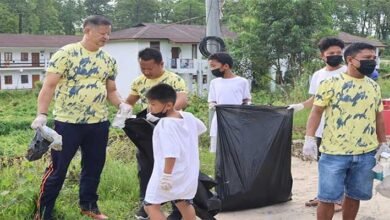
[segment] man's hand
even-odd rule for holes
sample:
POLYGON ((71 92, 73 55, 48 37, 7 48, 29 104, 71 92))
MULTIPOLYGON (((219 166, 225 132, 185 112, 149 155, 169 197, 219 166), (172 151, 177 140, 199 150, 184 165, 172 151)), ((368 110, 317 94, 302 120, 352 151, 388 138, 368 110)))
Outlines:
POLYGON ((166 191, 170 191, 172 188, 172 174, 168 174, 164 173, 163 174, 160 180, 160 186, 162 190, 166 191))
POLYGON ((33 129, 37 129, 37 128, 45 126, 47 122, 47 116, 44 114, 39 114, 34 120, 31 125, 32 130, 33 129))
POLYGON ((131 118, 132 114, 132 106, 126 103, 122 102, 119 106, 120 114, 122 115, 126 115, 126 119, 131 118))
POLYGON ((304 109, 304 105, 301 103, 297 103, 299 104, 293 104, 289 105, 287 109, 292 109, 294 110, 294 114, 295 113, 304 109))
POLYGON ((377 153, 375 155, 376 160, 379 161, 380 157, 383 152, 389 153, 390 155, 390 148, 388 143, 384 142, 382 143, 380 143, 379 147, 377 149, 377 153))
POLYGON ((305 140, 303 148, 303 155, 311 160, 317 160, 318 152, 316 140, 316 138, 311 136, 305 136, 305 140))

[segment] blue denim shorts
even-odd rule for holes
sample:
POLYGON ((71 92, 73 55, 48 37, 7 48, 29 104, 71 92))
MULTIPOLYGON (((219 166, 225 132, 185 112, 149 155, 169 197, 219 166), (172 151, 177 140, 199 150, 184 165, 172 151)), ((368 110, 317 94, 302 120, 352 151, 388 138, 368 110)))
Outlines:
POLYGON ((322 153, 318 164, 319 176, 318 193, 317 197, 319 201, 329 203, 339 203, 343 199, 344 195, 352 199, 359 200, 368 200, 372 198, 372 193, 374 174, 372 170, 376 163, 375 157, 376 150, 367 153, 358 155, 331 155, 322 153))

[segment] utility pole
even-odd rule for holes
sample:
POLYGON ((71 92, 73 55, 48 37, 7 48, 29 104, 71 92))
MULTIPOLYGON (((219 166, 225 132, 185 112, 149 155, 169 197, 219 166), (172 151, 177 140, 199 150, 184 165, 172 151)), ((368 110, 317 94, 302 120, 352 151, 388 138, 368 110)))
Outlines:
MULTIPOLYGON (((220 0, 206 0, 206 36, 210 36, 221 37, 220 18, 220 0)), ((207 46, 207 50, 211 53, 219 52, 218 51, 219 47, 217 42, 213 41, 208 41, 207 46)), ((207 73, 207 87, 208 89, 210 85, 210 81, 214 78, 213 77, 210 70, 208 70, 207 73)), ((213 119, 214 111, 210 110, 209 113, 209 128, 210 128, 212 117, 213 119)), ((202 82, 203 75, 202 74, 198 74, 198 82, 202 82), (199 75, 201 75, 201 79, 199 79, 199 75)))
MULTIPOLYGON (((210 36, 221 37, 220 18, 220 0, 206 0, 206 36, 210 36)), ((212 53, 218 52, 219 47, 218 46, 217 42, 213 42, 211 41, 207 46, 208 51, 212 53)))

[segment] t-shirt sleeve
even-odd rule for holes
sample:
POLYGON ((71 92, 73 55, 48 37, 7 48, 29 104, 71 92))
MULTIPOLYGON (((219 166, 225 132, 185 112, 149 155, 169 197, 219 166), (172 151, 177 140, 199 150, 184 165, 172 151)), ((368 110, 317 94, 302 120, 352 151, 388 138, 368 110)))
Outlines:
POLYGON ((140 82, 139 78, 137 78, 131 83, 130 94, 130 95, 139 96, 140 94, 140 82))
POLYGON ((315 94, 314 103, 312 104, 323 107, 328 106, 334 94, 334 90, 332 86, 332 81, 330 80, 325 80, 321 82, 316 93, 315 94))
POLYGON ((249 83, 247 79, 244 79, 245 85, 244 83, 245 87, 244 94, 244 99, 251 99, 250 88, 249 83))
POLYGON ((69 53, 65 50, 63 49, 61 49, 55 53, 50 60, 48 65, 47 72, 54 73, 61 75, 63 75, 67 72, 68 68, 69 53))
POLYGON ((309 91, 308 91, 310 95, 315 95, 317 91, 318 87, 317 82, 317 75, 316 73, 314 74, 313 75, 311 79, 309 87, 309 91))
POLYGON ((381 90, 379 86, 378 85, 376 90, 377 94, 376 97, 378 97, 377 99, 376 112, 381 112, 385 109, 384 108, 381 96, 381 90))
POLYGON ((207 131, 207 129, 205 125, 200 119, 196 118, 195 118, 197 129, 198 135, 200 135, 205 132, 207 131))
POLYGON ((180 76, 177 76, 176 80, 175 78, 175 81, 172 86, 175 90, 177 93, 182 92, 187 92, 187 89, 184 79, 183 80, 180 76))
POLYGON ((168 122, 170 121, 160 120, 161 125, 159 129, 160 129, 159 133, 158 140, 156 140, 160 142, 160 144, 162 152, 164 158, 179 158, 180 156, 180 149, 179 144, 180 142, 176 133, 171 131, 175 129, 172 129, 169 127, 174 126, 168 122))
POLYGON ((115 59, 113 58, 111 58, 111 65, 112 65, 108 78, 110 80, 115 80, 118 72, 117 69, 118 71, 117 63, 115 59))
POLYGON ((209 91, 208 96, 208 102, 216 102, 216 98, 215 89, 214 81, 212 80, 210 83, 209 91))

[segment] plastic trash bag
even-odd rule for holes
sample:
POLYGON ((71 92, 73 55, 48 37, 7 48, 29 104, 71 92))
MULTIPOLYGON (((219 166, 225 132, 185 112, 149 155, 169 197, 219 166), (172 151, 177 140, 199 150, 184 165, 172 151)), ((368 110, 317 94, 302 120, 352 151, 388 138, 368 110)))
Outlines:
POLYGON ((258 106, 238 105, 216 105, 218 128, 218 132, 216 160, 216 180, 218 184, 216 187, 216 191, 222 202, 222 210, 227 211, 247 209, 261 207, 291 200, 292 190, 291 159, 292 127, 293 111, 283 107, 258 106))
POLYGON ((30 144, 26 155, 26 159, 30 161, 34 161, 39 159, 51 148, 58 151, 62 150, 62 136, 60 135, 52 129, 46 126, 44 126, 37 129, 33 139, 30 144))
POLYGON ((376 191, 380 193, 381 195, 385 197, 390 198, 390 176, 388 176, 384 178, 382 182, 375 187, 376 191))

